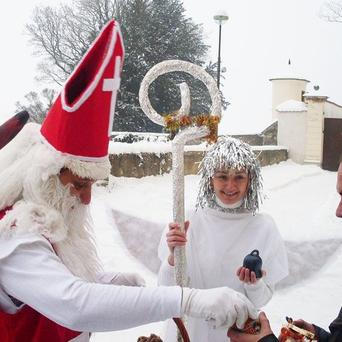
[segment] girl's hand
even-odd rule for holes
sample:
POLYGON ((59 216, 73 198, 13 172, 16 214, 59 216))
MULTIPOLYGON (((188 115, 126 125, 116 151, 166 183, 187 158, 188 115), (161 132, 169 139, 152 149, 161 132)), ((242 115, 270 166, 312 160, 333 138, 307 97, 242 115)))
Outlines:
POLYGON ((189 221, 185 221, 184 224, 185 232, 181 232, 180 228, 180 224, 173 222, 169 224, 169 230, 166 235, 166 239, 168 247, 170 251, 170 254, 168 260, 170 265, 174 267, 174 251, 175 247, 181 246, 185 246, 187 241, 186 236, 189 225, 189 221))
MULTIPOLYGON (((242 283, 243 282, 247 284, 254 284, 258 281, 257 280, 255 272, 249 270, 249 269, 242 266, 240 267, 239 267, 236 273, 236 274, 242 283)), ((263 269, 262 271, 262 276, 265 276, 266 274, 266 273, 263 269)))

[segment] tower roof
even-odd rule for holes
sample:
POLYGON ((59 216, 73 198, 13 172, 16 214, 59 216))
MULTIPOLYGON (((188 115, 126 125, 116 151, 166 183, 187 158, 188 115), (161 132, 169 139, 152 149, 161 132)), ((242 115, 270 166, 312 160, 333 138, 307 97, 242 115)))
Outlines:
POLYGON ((310 82, 301 72, 300 73, 289 58, 287 65, 281 67, 280 70, 275 73, 275 76, 270 78, 269 81, 278 80, 296 80, 310 82))

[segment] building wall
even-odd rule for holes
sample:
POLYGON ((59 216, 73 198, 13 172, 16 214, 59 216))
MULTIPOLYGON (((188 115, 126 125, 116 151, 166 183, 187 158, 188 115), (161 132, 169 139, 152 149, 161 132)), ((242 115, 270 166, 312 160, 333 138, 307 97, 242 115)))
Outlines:
POLYGON ((329 118, 342 118, 342 106, 336 104, 330 101, 326 101, 324 105, 324 117, 329 118))
POLYGON ((306 88, 308 81, 304 80, 296 79, 272 79, 272 120, 278 119, 278 113, 276 109, 278 105, 290 99, 298 101, 302 101, 302 92, 306 90, 306 88))
POLYGON ((295 162, 300 163, 304 163, 305 157, 305 150, 306 136, 307 124, 306 126, 307 112, 279 112, 278 125, 278 136, 277 134, 278 145, 282 146, 286 146, 288 149, 288 157, 295 162))
POLYGON ((306 100, 308 110, 307 115, 306 130, 305 153, 304 163, 314 163, 321 164, 322 160, 323 142, 323 126, 324 122, 323 117, 323 113, 325 100, 320 100, 310 98, 306 100))

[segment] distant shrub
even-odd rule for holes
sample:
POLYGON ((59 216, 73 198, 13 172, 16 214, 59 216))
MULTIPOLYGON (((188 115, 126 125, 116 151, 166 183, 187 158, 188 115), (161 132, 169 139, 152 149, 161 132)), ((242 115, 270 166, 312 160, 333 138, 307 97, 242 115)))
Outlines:
POLYGON ((128 132, 112 132, 111 137, 111 141, 116 142, 129 143, 133 143, 142 141, 151 142, 168 142, 169 140, 169 135, 164 133, 150 133, 128 132))

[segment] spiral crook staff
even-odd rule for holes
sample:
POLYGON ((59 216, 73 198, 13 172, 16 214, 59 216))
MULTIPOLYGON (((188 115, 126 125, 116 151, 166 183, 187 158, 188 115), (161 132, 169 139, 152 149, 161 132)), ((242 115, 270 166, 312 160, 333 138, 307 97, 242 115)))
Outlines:
MULTIPOLYGON (((162 126, 167 126, 164 118, 154 110, 149 100, 148 93, 148 89, 151 83, 159 76, 166 73, 175 71, 186 72, 203 82, 208 89, 212 102, 210 116, 215 116, 219 119, 221 116, 221 101, 220 94, 215 81, 203 68, 189 62, 178 60, 169 60, 157 64, 147 72, 141 84, 139 92, 139 99, 141 107, 145 114, 154 122, 162 126)), ((173 194, 173 221, 179 223, 183 232, 184 230, 184 146, 187 141, 203 138, 209 134, 209 130, 207 126, 191 125, 177 133, 172 142, 172 172, 173 194)), ((175 247, 175 277, 177 285, 184 287, 188 285, 186 267, 185 247, 175 247)), ((180 84, 181 98, 181 107, 175 118, 178 119, 188 115, 190 110, 190 92, 186 83, 180 84)))

